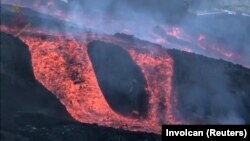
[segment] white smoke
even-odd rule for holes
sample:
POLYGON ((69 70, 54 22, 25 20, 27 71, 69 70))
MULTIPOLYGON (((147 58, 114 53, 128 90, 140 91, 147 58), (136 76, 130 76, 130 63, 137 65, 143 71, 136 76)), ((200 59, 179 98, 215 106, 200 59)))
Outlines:
POLYGON ((68 3, 68 0, 60 0, 66 3, 68 3))

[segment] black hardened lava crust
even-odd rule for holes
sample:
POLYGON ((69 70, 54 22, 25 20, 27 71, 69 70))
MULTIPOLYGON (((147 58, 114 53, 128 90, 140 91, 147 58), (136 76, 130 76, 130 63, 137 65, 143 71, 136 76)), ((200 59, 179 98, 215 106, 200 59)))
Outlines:
POLYGON ((118 46, 99 41, 92 41, 88 46, 88 53, 90 57, 97 79, 100 87, 103 93, 105 98, 113 110, 125 116, 137 116, 146 117, 148 109, 148 95, 145 89, 147 84, 145 79, 140 69, 132 59, 128 52, 122 48, 118 46), (139 114, 135 114, 134 112, 135 111, 139 114))

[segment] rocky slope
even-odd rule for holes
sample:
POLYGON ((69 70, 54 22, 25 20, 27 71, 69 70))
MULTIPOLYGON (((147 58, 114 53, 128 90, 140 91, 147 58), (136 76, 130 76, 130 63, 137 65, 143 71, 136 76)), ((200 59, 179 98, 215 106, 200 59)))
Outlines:
MULTIPOLYGON (((101 65, 101 71, 114 72, 117 76, 114 80, 119 81, 124 78, 119 76, 119 70, 125 76, 132 76, 136 74, 136 81, 141 82, 132 91, 136 89, 140 96, 144 96, 144 91, 145 81, 138 68, 132 61, 128 54, 124 53, 123 49, 112 49, 114 46, 126 48, 126 44, 135 45, 140 44, 157 47, 158 51, 164 54, 166 52, 170 55, 173 61, 173 83, 174 93, 177 97, 178 103, 177 107, 180 112, 180 117, 185 118, 194 124, 206 123, 207 124, 226 124, 230 123, 237 124, 250 124, 250 86, 250 70, 239 65, 237 65, 221 60, 213 59, 198 55, 177 50, 168 50, 154 44, 129 36, 121 34, 117 34, 113 36, 109 35, 101 35, 107 40, 112 39, 109 44, 103 43, 102 39, 99 39, 102 43, 98 43, 98 46, 103 46, 107 49, 100 50, 93 47, 94 51, 89 50, 88 54, 92 58, 92 62, 98 62, 95 67, 100 67, 98 64, 103 61, 98 59, 98 55, 115 60, 116 68, 109 68, 101 65), (126 60, 117 60, 118 56, 125 56, 126 60), (122 72, 128 66, 130 72, 122 72), (121 42, 111 43, 118 40, 121 42), (113 55, 106 55, 111 52, 113 55)), ((4 140, 94 140, 113 140, 117 141, 132 140, 160 140, 160 136, 152 134, 131 132, 122 130, 103 127, 95 125, 91 125, 76 123, 67 112, 65 107, 56 98, 56 97, 37 81, 34 77, 30 53, 26 44, 9 34, 1 32, 1 134, 4 140)), ((65 23, 52 17, 34 16, 40 13, 29 14, 33 27, 41 27, 48 30, 64 31, 65 23), (41 24, 41 19, 46 19, 46 21, 50 21, 49 24, 41 24)), ((100 84, 104 91, 107 99, 111 99, 109 88, 112 88, 111 94, 119 90, 120 85, 112 82, 112 75, 103 76, 104 72, 99 72, 94 68, 100 84), (104 82, 112 83, 108 86, 104 86, 104 82)), ((142 115, 145 111, 144 105, 137 105, 135 101, 141 101, 145 103, 148 98, 140 99, 135 94, 136 99, 118 99, 119 103, 113 105, 121 105, 126 108, 125 115, 135 109, 141 111, 142 115), (126 102, 132 104, 126 107, 126 102)), ((1 13, 1 25, 8 25, 11 19, 1 13)), ((133 78, 127 77, 125 82, 134 83, 133 78)), ((130 93, 129 86, 123 86, 124 91, 130 93)), ((80 30, 74 27, 70 27, 74 33, 80 30)), ((44 40, 52 40, 45 35, 38 38, 44 38, 44 40)), ((113 64, 105 61, 106 66, 113 64)), ((68 60, 68 63, 70 67, 71 60, 68 60)), ((154 68, 158 71, 162 68, 154 68)), ((132 48, 136 46, 128 46, 132 48)), ((160 72, 152 72, 156 74, 160 72)), ((142 52, 146 50, 141 49, 142 52)), ((120 111, 121 109, 114 109, 120 111)))
POLYGON ((26 45, 16 38, 11 35, 1 32, 1 127, 0 132, 1 136, 1 140, 6 141, 18 140, 21 141, 34 141, 32 140, 42 141, 46 140, 50 141, 61 140, 59 141, 76 140, 87 140, 91 141, 102 140, 118 141, 129 140, 159 140, 160 138, 158 135, 141 133, 135 133, 103 127, 78 123, 70 116, 63 105, 57 100, 55 96, 40 84, 34 77, 31 61, 30 54, 26 45))

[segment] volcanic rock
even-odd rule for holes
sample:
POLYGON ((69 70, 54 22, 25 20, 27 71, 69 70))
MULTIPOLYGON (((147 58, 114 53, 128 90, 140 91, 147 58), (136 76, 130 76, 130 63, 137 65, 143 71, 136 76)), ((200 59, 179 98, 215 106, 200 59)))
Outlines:
POLYGON ((56 98, 53 94, 52 94, 37 81, 34 76, 31 61, 31 56, 28 49, 25 44, 18 39, 10 35, 5 33, 1 33, 1 113, 5 113, 1 115, 1 126, 5 127, 10 124, 14 123, 15 116, 20 115, 24 113, 33 113, 64 119, 72 120, 65 108, 56 98))
POLYGON ((203 122, 213 124, 250 124, 250 86, 249 88, 250 80, 250 70, 239 65, 235 65, 226 61, 213 59, 191 53, 184 52, 176 50, 168 50, 168 52, 172 57, 174 61, 174 70, 175 70, 173 78, 174 89, 178 92, 177 96, 179 101, 179 108, 183 116, 195 119, 194 123, 202 118, 203 122))
MULTIPOLYGON (((140 134, 130 132, 90 125, 83 126, 78 123, 72 124, 68 122, 68 118, 66 111, 56 98, 35 80, 32 69, 30 56, 26 45, 22 43, 18 39, 1 32, 1 52, 5 52, 1 56, 1 134, 8 136, 33 140, 81 140, 147 140, 159 139, 159 136, 144 133, 140 134), (66 115, 66 119, 61 122, 59 114, 66 115), (15 47, 9 47, 11 43, 15 43, 15 47), (26 55, 20 55, 21 52, 26 55)), ((200 123, 211 124, 249 124, 250 114, 250 86, 250 70, 239 65, 236 65, 222 60, 214 59, 190 53, 183 52, 178 50, 167 50, 157 45, 157 49, 164 55, 167 51, 173 60, 173 92, 177 98, 177 105, 176 109, 180 111, 180 116, 192 124, 200 123)), ((132 82, 134 77, 140 83, 136 86, 142 93, 134 93, 145 97, 142 100, 145 105, 140 105, 132 104, 134 100, 138 102, 138 98, 130 100, 129 91, 131 87, 125 85, 122 89, 127 94, 124 94, 125 98, 118 106, 114 104, 117 112, 126 116, 134 110, 141 111, 142 116, 146 110, 145 106, 147 102, 146 94, 142 88, 146 85, 138 67, 136 65, 122 49, 118 47, 120 43, 123 47, 134 48, 138 40, 134 37, 121 35, 112 36, 106 35, 102 35, 108 38, 110 42, 115 42, 119 37, 119 41, 114 45, 96 41, 89 44, 88 52, 91 59, 98 82, 107 101, 111 105, 112 100, 109 95, 115 90, 117 90, 119 84, 114 84, 108 87, 113 89, 109 92, 105 85, 112 81, 112 74, 114 70, 116 76, 114 80, 119 81, 127 74, 126 80, 120 82, 125 84, 132 82), (123 64, 129 67, 130 72, 125 72, 120 68, 124 68, 123 64), (108 76, 102 76, 103 71, 107 71, 108 76), (105 68, 113 64, 115 64, 115 68, 105 68), (118 58, 125 55, 125 61, 118 58), (98 50, 92 45, 98 45, 98 50), (111 63, 106 61, 111 58, 111 63), (102 69, 97 68, 100 64, 102 69), (131 106, 126 107, 127 103, 131 106), (99 59, 104 57, 104 60, 99 59), (134 76, 134 73, 139 76, 134 76)), ((152 54, 155 55, 151 42, 144 42, 147 49, 152 49, 152 54)), ((8 22, 2 22, 7 16, 1 13, 1 25, 8 25, 8 22)), ((45 20, 48 23, 62 22, 51 18, 45 20)), ((55 24, 44 27, 49 29, 53 29, 55 24)), ((37 23, 31 23, 37 27, 42 26, 37 23)), ((119 97, 114 97, 115 100, 121 101, 119 97)), ((45 17, 36 16, 41 20, 45 17)), ((33 15, 40 15, 40 12, 33 15)), ((242 37, 237 35, 238 39, 242 37)), ((161 70, 160 66, 157 70, 161 70)))
POLYGON ((101 89, 106 99, 112 108, 119 113, 126 115, 130 115, 134 112, 137 111, 140 116, 146 116, 147 112, 148 100, 148 95, 145 89, 146 85, 146 81, 139 67, 135 63, 130 56, 125 50, 118 46, 113 45, 98 41, 94 41, 88 44, 88 53, 92 62, 97 79, 101 89))
POLYGON ((44 87, 35 79, 31 63, 31 56, 27 46, 17 38, 16 38, 9 34, 1 32, 1 126, 0 130, 1 140, 6 141, 12 141, 16 140, 21 141, 34 141, 32 140, 41 141, 51 141, 86 140, 90 141, 105 140, 115 141, 130 140, 146 140, 159 141, 160 137, 159 135, 144 133, 137 133, 104 127, 102 127, 95 125, 91 125, 78 123, 73 120, 64 107, 55 96, 44 87))

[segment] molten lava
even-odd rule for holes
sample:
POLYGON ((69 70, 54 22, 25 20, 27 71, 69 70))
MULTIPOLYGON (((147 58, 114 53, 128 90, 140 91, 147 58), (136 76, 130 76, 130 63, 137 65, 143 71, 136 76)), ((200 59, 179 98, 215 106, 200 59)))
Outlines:
POLYGON ((30 8, 41 13, 44 13, 71 24, 77 25, 88 30, 90 29, 96 31, 104 33, 113 34, 119 32, 135 35, 141 39, 156 43, 161 45, 167 48, 173 48, 181 50, 188 52, 192 52, 214 58, 221 59, 235 63, 240 64, 246 67, 250 66, 249 58, 250 58, 248 54, 237 50, 233 50, 232 48, 237 48, 228 44, 223 44, 219 41, 215 41, 214 37, 206 37, 201 34, 207 34, 205 33, 198 33, 202 35, 200 35, 190 32, 189 34, 184 28, 178 27, 173 27, 166 24, 158 23, 154 25, 155 21, 151 23, 149 19, 148 24, 139 22, 146 20, 144 19, 140 20, 140 16, 133 19, 126 19, 127 16, 123 17, 117 17, 107 14, 96 15, 83 8, 82 10, 75 10, 74 6, 70 4, 70 2, 66 4, 60 1, 44 0, 45 1, 37 0, 29 0, 25 1, 17 0, 3 0, 0 2, 11 4, 17 4, 23 7, 30 8), (160 33, 154 33, 155 27, 160 28, 160 33), (140 28, 136 27, 140 23, 140 28), (203 41, 200 42, 201 37, 203 41))
POLYGON ((63 103, 72 117, 78 121, 91 124, 95 123, 99 125, 117 128, 122 128, 127 130, 149 132, 160 134, 161 130, 161 124, 181 124, 175 117, 176 100, 172 94, 173 61, 167 53, 165 49, 159 47, 153 44, 146 43, 135 43, 125 39, 114 36, 102 35, 97 36, 88 32, 82 37, 86 37, 86 39, 82 39, 73 37, 66 37, 59 34, 49 35, 37 30, 29 29, 29 32, 23 33, 20 37, 21 40, 27 44, 32 55, 32 60, 35 76, 44 86, 57 96, 59 100, 63 103), (101 40, 105 42, 118 45, 125 49, 130 54, 132 58, 139 67, 144 75, 148 85, 146 89, 150 96, 149 103, 149 110, 147 118, 135 118, 125 117, 115 112, 110 108, 103 95, 100 89, 89 57, 87 53, 87 44, 93 40, 101 40))
POLYGON ((245 56, 241 54, 236 54, 238 53, 229 50, 224 47, 219 43, 212 41, 204 35, 202 35, 202 34, 197 37, 193 37, 184 32, 181 28, 177 27, 168 28, 164 26, 159 26, 154 29, 151 34, 155 37, 157 38, 155 42, 164 46, 172 46, 181 50, 188 52, 198 52, 200 53, 211 57, 220 58, 233 62, 239 63, 239 62, 243 63, 243 60, 248 60, 246 59, 250 57, 249 56, 245 56))

